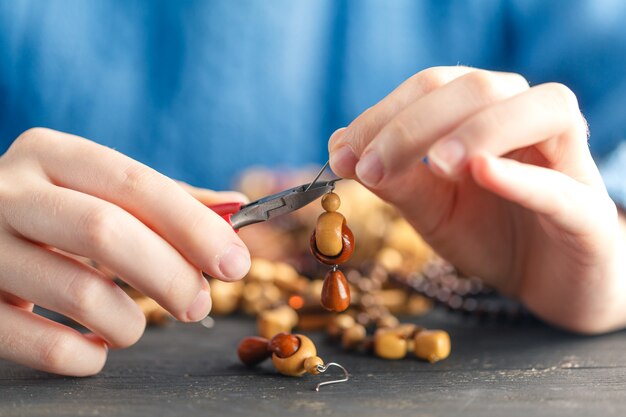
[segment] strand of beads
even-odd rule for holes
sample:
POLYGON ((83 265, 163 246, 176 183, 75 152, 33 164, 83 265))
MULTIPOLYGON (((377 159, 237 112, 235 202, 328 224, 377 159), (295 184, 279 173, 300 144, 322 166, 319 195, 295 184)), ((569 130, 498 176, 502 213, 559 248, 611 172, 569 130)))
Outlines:
POLYGON ((325 211, 319 216, 314 230, 311 236, 310 243, 311 252, 319 262, 332 266, 332 270, 327 273, 325 277, 321 295, 321 305, 329 311, 338 312, 346 310, 350 304, 350 289, 345 276, 337 267, 349 260, 354 250, 354 237, 346 222, 345 217, 337 211, 341 204, 339 196, 333 192, 323 195, 321 204, 325 211))

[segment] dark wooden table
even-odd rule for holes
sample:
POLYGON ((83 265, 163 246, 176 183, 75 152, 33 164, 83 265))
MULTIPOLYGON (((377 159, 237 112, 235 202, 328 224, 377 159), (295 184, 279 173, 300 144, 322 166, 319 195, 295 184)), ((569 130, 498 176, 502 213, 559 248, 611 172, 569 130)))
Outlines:
MULTIPOLYGON (((177 324, 164 328, 149 328, 140 343, 130 349, 112 352, 102 374, 88 378, 64 378, 34 371, 10 363, 0 362, 0 416, 75 416, 79 415, 150 416, 173 415, 196 416, 278 416, 286 414, 352 416, 456 416, 523 416, 564 415, 626 416, 626 331, 597 337, 582 337, 565 333, 534 322, 520 325, 481 323, 450 313, 437 311, 418 321, 422 325, 447 329, 452 335, 453 352, 449 359, 433 365, 413 359, 386 361, 368 356, 344 353, 339 347, 325 342, 322 334, 314 334, 319 353, 326 361, 337 361, 349 369, 352 376, 350 382, 324 387, 318 394, 313 390, 320 377, 289 378, 275 374, 269 361, 254 371, 239 365, 235 351, 241 337, 254 333, 254 321, 244 317, 218 318, 214 328, 208 329, 198 325, 177 324)), ((322 379, 338 375, 329 371, 322 379)))

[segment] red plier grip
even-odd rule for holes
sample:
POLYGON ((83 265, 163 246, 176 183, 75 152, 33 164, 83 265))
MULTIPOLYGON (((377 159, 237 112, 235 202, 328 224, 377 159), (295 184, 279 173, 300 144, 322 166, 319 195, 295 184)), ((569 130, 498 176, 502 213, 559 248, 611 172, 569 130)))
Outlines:
POLYGON ((227 203, 223 203, 211 205, 208 206, 209 208, 224 219, 229 225, 233 226, 231 220, 232 215, 238 212, 244 204, 240 202, 229 202, 227 203))

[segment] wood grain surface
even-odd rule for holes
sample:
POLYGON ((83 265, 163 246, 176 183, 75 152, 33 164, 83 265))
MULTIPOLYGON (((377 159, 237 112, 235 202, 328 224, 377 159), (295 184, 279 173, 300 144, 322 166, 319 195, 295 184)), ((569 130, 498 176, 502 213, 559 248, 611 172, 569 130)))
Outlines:
POLYGON ((350 382, 325 387, 317 394, 313 388, 320 379, 331 378, 337 374, 296 378, 283 377, 274 372, 269 360, 253 371, 240 365, 236 356, 238 340, 255 332, 254 320, 246 317, 217 318, 215 327, 208 329, 198 325, 174 324, 165 328, 149 328, 139 344, 127 350, 110 352, 108 363, 100 375, 88 378, 64 378, 35 371, 0 360, 0 416, 160 416, 164 415, 205 416, 278 416, 291 414, 301 416, 515 416, 532 417, 556 415, 581 416, 626 416, 626 331, 595 337, 577 336, 553 329, 537 322, 515 325, 503 323, 481 323, 453 313, 435 311, 417 322, 428 327, 439 327, 450 331, 454 351, 448 360, 432 365, 412 358, 398 361, 387 361, 359 354, 349 354, 325 340, 322 333, 312 333, 320 355, 327 361, 338 361, 350 370, 350 382))

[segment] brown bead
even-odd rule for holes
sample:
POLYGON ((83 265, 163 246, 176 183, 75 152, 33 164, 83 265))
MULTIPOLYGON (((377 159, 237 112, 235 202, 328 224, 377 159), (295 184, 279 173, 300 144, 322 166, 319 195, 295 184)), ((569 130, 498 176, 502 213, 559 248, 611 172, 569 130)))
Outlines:
POLYGON ((305 359, 304 363, 304 367, 307 373, 311 374, 316 375, 320 373, 318 366, 323 366, 324 364, 323 360, 318 356, 313 356, 305 359))
POLYGON ((287 333, 279 333, 272 338, 269 343, 269 350, 273 353, 280 358, 286 358, 292 355, 299 349, 300 345, 300 340, 295 335, 287 333))
POLYGON ((256 336, 243 338, 238 347, 237 352, 240 359, 246 366, 253 366, 261 362, 267 358, 270 357, 272 352, 268 348, 269 341, 268 339, 256 336))
POLYGON ((317 356, 317 352, 314 343, 307 337, 300 334, 295 335, 300 340, 300 348, 292 355, 286 358, 281 358, 275 354, 272 355, 272 361, 276 369, 284 375, 291 376, 302 376, 306 371, 304 364, 306 359, 312 357, 317 356))
POLYGON ((342 228, 342 238, 343 246, 341 251, 337 256, 331 257, 324 255, 317 250, 316 243, 316 232, 314 229, 310 240, 310 248, 313 255, 318 261, 327 265, 339 265, 349 260, 354 252, 354 237, 352 232, 344 221, 342 228))
POLYGON ((414 338, 414 352, 417 357, 421 359, 424 359, 432 363, 445 359, 449 356, 451 349, 451 343, 449 334, 442 330, 424 330, 417 333, 414 338))
POLYGON ((326 275, 322 289, 321 296, 321 305, 327 310, 335 312, 340 312, 346 310, 350 304, 350 289, 344 274, 338 270, 331 270, 326 275))
POLYGON ((341 204, 339 196, 335 192, 331 192, 326 194, 322 197, 321 202, 323 209, 328 212, 334 212, 338 210, 341 204))

